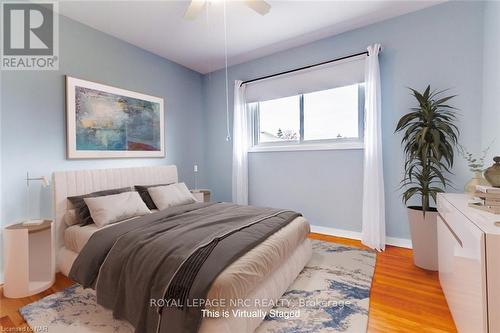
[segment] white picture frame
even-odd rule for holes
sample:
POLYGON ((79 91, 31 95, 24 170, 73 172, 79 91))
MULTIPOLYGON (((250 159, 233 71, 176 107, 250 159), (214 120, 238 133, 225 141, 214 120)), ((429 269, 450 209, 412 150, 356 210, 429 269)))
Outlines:
MULTIPOLYGON (((128 158, 158 158, 165 157, 165 127, 164 102, 163 98, 140 93, 77 78, 66 76, 66 112, 67 134, 67 159, 128 158), (151 132, 144 131, 144 135, 149 132, 155 138, 150 142, 132 142, 127 135, 129 113, 123 111, 127 105, 128 101, 136 101, 150 103, 151 107, 144 111, 154 115, 154 121, 151 121, 151 132), (83 91, 91 92, 98 95, 103 94, 103 103, 98 102, 99 97, 94 96, 90 103, 98 103, 86 109, 99 114, 95 119, 82 119, 81 114, 88 114, 89 112, 82 112, 82 106, 77 106, 77 94, 80 99, 83 91), (106 131, 116 132, 121 140, 117 140, 118 144, 111 149, 104 144, 93 145, 84 143, 88 133, 93 133, 96 140, 100 139, 99 143, 105 142, 106 131), (115 105, 120 107, 115 108, 108 100, 121 97, 126 101, 115 105), (122 126, 117 130, 108 123, 113 123, 113 119, 120 119, 115 121, 122 126), (102 122, 104 117, 107 128, 95 123, 102 122), (103 104, 105 116, 102 118, 103 104), (97 135, 100 130, 102 134, 97 135), (114 113, 116 108, 116 116, 114 113)), ((135 114, 139 114, 135 108, 135 114)))

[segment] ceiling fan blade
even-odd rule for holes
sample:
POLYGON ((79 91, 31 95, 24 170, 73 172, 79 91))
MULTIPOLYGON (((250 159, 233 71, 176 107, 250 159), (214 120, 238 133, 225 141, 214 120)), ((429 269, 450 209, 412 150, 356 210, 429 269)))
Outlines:
POLYGON ((271 7, 272 6, 265 1, 261 0, 246 0, 245 3, 246 5, 258 13, 262 15, 266 15, 270 11, 271 7))
POLYGON ((206 4, 206 0, 192 0, 185 13, 184 16, 185 19, 192 20, 196 18, 202 10, 205 4, 206 4))

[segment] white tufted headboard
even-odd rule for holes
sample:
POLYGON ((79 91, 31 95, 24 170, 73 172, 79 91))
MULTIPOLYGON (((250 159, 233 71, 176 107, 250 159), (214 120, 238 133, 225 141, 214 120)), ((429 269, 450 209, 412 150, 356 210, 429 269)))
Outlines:
POLYGON ((174 183, 178 182, 178 177, 176 165, 169 165, 167 166, 159 166, 107 169, 60 171, 54 172, 52 181, 54 213, 56 233, 56 248, 57 250, 64 246, 64 233, 66 226, 64 220, 64 216, 67 210, 71 208, 70 203, 67 197, 72 196, 81 195, 97 191, 136 185, 148 185, 164 183, 174 183))

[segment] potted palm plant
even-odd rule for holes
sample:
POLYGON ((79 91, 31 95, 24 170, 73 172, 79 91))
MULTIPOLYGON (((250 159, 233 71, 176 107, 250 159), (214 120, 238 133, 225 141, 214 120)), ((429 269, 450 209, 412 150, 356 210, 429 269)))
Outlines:
POLYGON ((411 108, 411 112, 403 116, 397 124, 396 132, 403 132, 402 144, 405 153, 404 176, 402 183, 403 193, 402 198, 407 207, 413 247, 414 264, 424 269, 437 270, 437 210, 433 205, 436 201, 437 194, 444 191, 449 182, 446 177, 453 165, 454 155, 454 148, 457 143, 459 132, 457 127, 454 123, 456 119, 455 108, 446 103, 455 96, 442 96, 443 91, 433 92, 429 85, 423 93, 410 89, 419 106, 411 108), (414 197, 420 198, 420 206, 408 206, 408 202, 414 197))

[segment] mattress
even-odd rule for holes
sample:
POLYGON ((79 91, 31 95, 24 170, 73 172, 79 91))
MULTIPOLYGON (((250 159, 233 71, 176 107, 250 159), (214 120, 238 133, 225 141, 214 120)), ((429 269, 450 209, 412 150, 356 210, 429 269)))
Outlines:
POLYGON ((86 226, 74 225, 69 227, 65 230, 64 237, 64 242, 67 249, 77 253, 79 253, 92 235, 94 233, 100 229, 94 224, 84 225, 86 226))
MULTIPOLYGON (((88 225, 82 226, 78 225, 74 225, 67 228, 64 233, 64 243, 66 248, 74 252, 79 253, 83 248, 93 234, 103 228, 99 228, 94 223, 88 225)), ((118 222, 121 223, 134 219, 139 217, 135 217, 118 222)), ((103 227, 104 228, 110 227, 118 223, 114 223, 115 224, 110 224, 103 227)), ((157 210, 153 208, 152 212, 156 212, 157 210)))
MULTIPOLYGON (((264 280, 279 267, 285 263, 299 246, 303 243, 310 231, 309 224, 305 218, 301 217, 297 217, 286 226, 272 235, 267 239, 233 263, 228 267, 217 277, 207 295, 207 299, 224 299, 226 300, 244 298, 248 295, 264 280)), ((70 264, 81 250, 92 235, 94 233, 100 229, 93 225, 89 225, 81 227, 77 225, 69 227, 65 231, 65 247, 60 254, 60 261, 66 262, 64 266, 69 266, 60 270, 64 273, 69 271, 70 264)))

